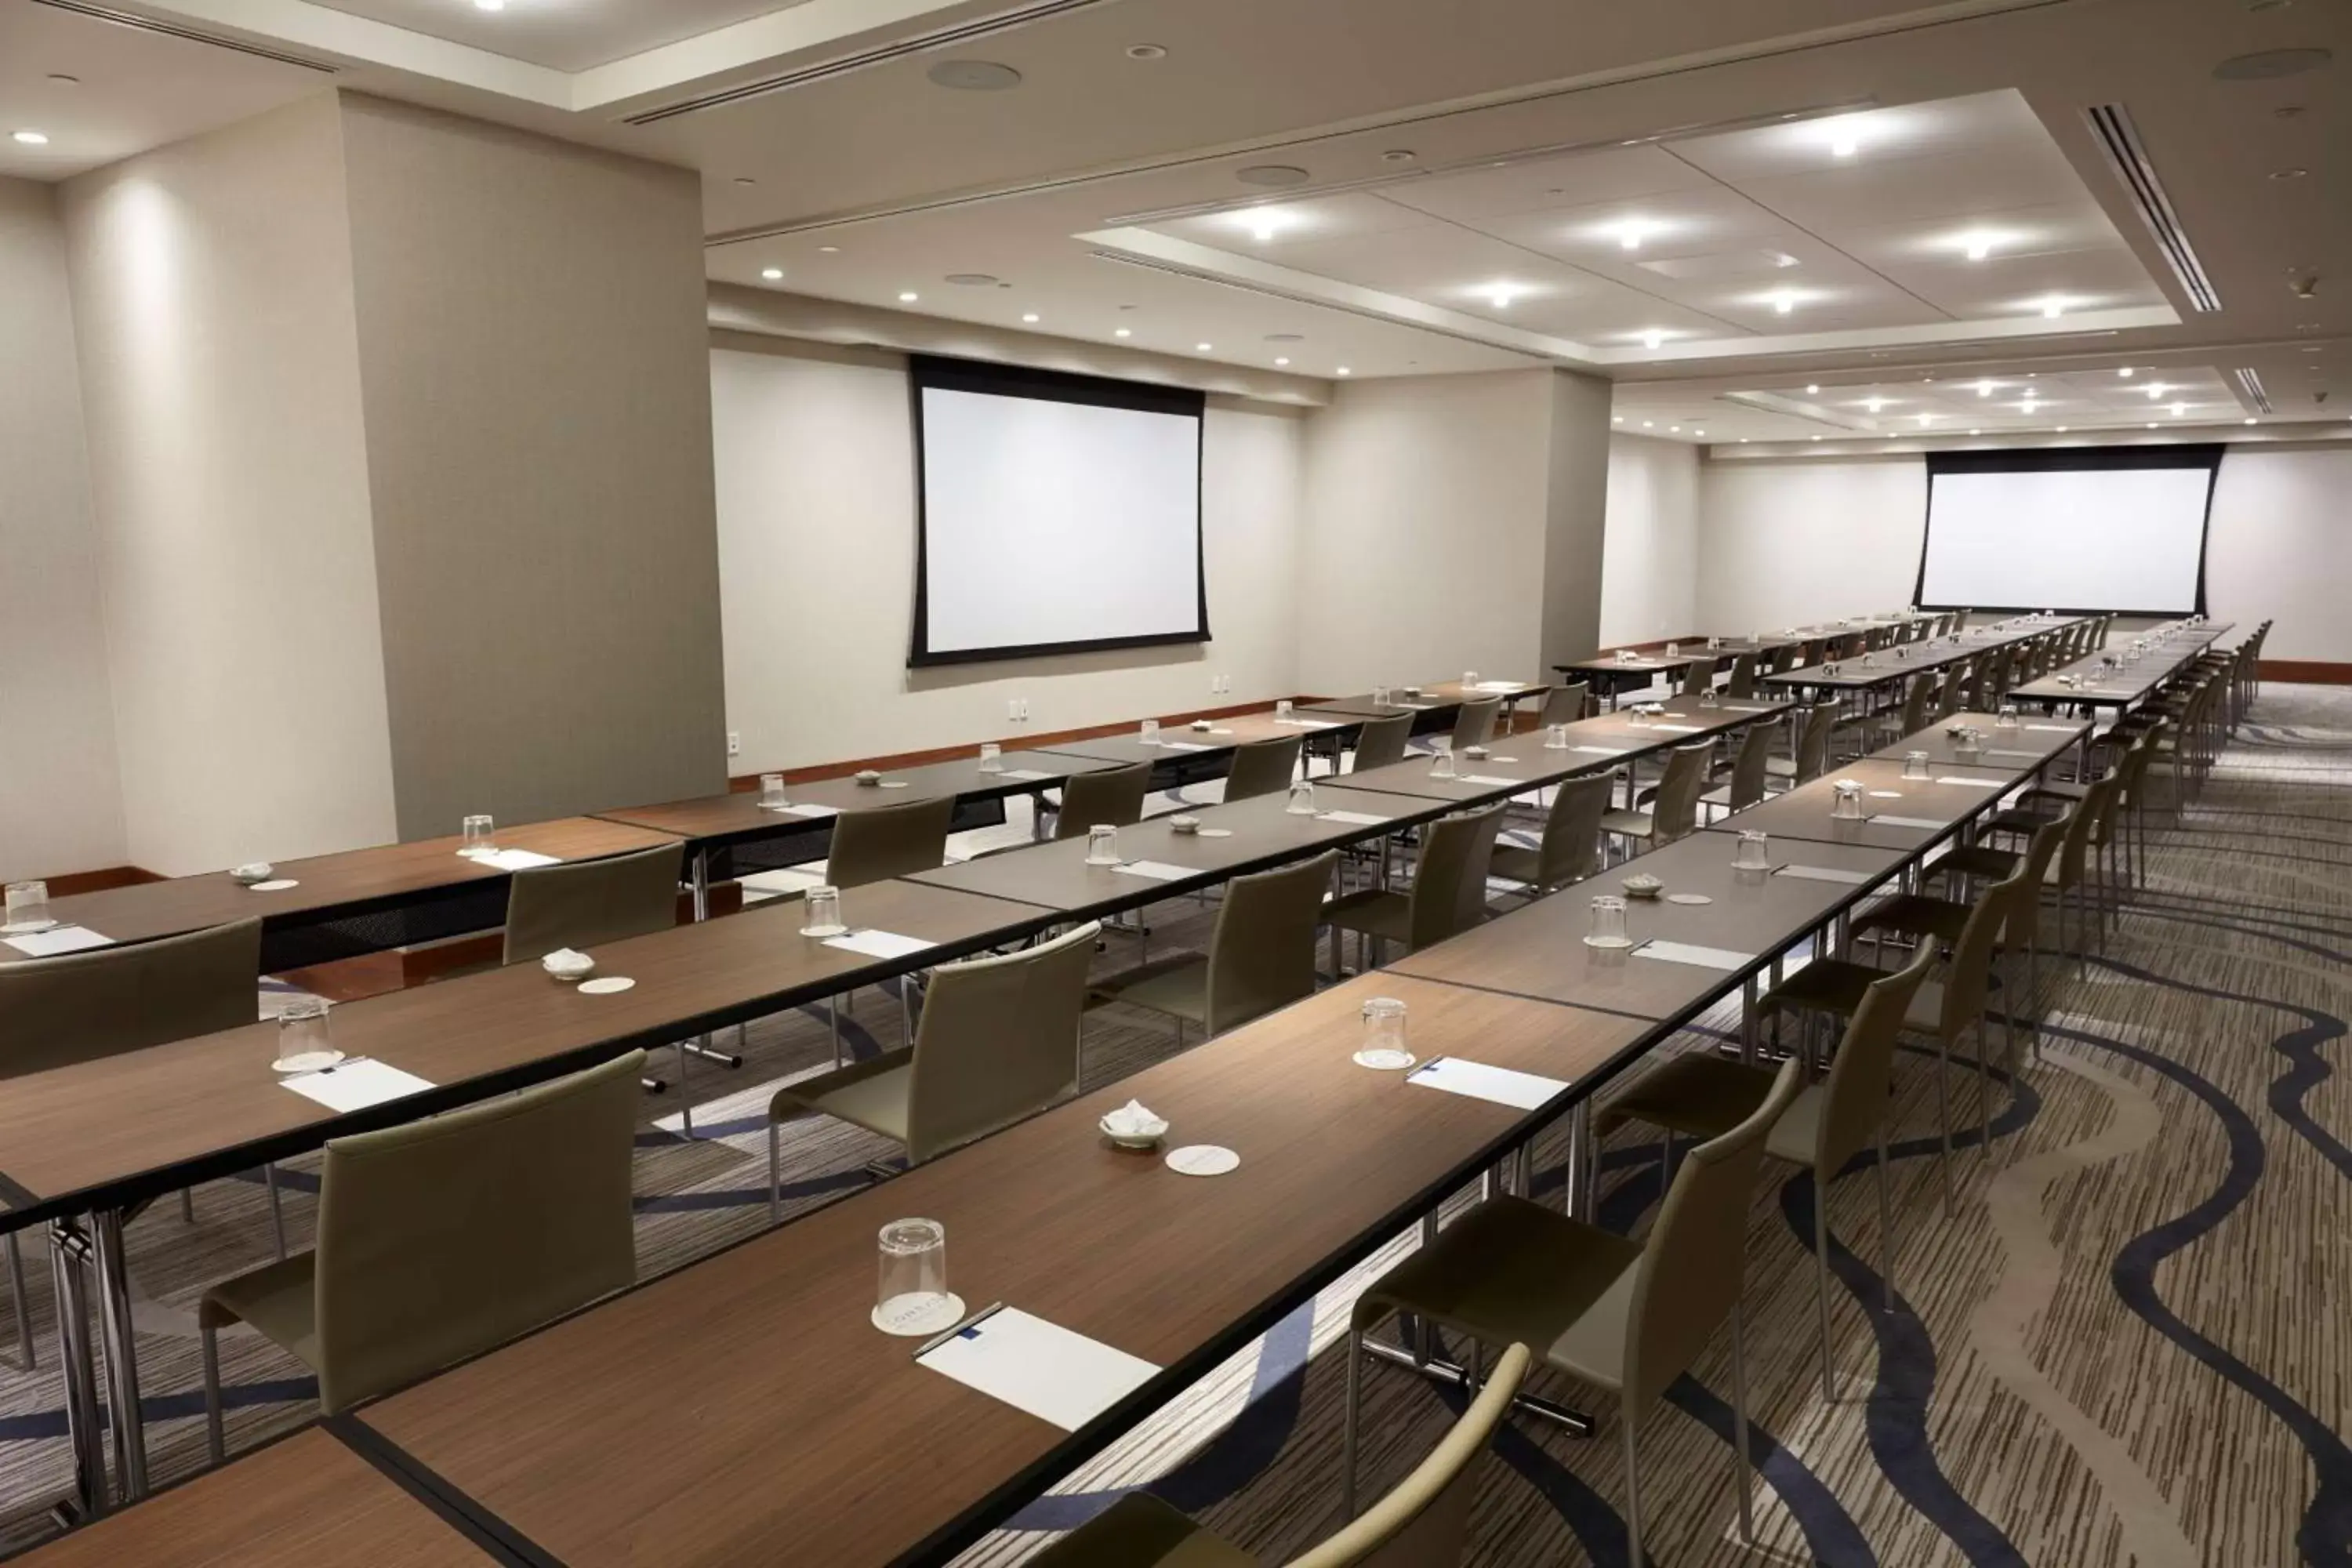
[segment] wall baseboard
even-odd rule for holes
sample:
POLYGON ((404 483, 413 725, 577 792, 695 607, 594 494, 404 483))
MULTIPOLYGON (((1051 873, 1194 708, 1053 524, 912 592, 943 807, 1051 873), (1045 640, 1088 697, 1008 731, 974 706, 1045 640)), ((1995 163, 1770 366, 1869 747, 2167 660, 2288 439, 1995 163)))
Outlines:
POLYGON ((2322 661, 2264 659, 2259 662, 2262 679, 2293 683, 2339 685, 2352 685, 2352 663, 2322 661))
POLYGON ((126 865, 45 877, 51 897, 59 898, 168 879, 162 875, 140 867, 126 865))

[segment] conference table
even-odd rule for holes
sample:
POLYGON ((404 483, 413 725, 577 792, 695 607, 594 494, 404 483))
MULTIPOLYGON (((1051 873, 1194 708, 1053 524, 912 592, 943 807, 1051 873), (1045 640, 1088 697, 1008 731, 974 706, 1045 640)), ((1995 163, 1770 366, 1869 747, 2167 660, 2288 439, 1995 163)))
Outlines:
POLYGON ((2097 653, 2011 689, 2009 695, 2015 701, 2053 707, 2108 708, 2123 710, 2138 705, 2171 680, 2181 668, 2200 657, 2216 641, 2233 628, 2234 622, 2200 624, 2168 634, 2139 655, 2097 653), (2119 661, 2112 666, 2105 662, 2111 656, 2119 661))
POLYGON ((2087 617, 2044 620, 2037 618, 2031 625, 1973 629, 1932 641, 1903 644, 1853 658, 1831 659, 1763 678, 1762 686, 1804 693, 1815 700, 1833 696, 1847 703, 1866 702, 1874 696, 1922 674, 1939 673, 1955 665, 2068 628, 2087 617))
POLYGON ((1874 758, 1901 762, 1911 752, 1925 752, 1931 766, 1940 772, 1953 768, 2043 768, 2068 751, 2085 745, 2092 735, 2092 724, 2083 720, 2011 715, 2014 722, 2004 729, 2001 715, 1965 710, 1871 752, 1874 758), (1963 726, 1976 732, 1977 744, 1964 749, 1954 731, 1963 726))

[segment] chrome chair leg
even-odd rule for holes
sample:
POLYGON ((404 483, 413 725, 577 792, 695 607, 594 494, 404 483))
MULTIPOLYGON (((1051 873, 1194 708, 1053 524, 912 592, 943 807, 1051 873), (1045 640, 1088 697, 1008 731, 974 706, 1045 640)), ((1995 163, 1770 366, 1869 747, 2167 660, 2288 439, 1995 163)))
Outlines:
POLYGON ((275 1164, 264 1165, 265 1181, 270 1212, 276 1256, 281 1262, 289 1256, 280 1191, 275 1164))
POLYGON ((1744 1338, 1744 1291, 1735 1300, 1732 1310, 1732 1401, 1735 1425, 1734 1469, 1740 1534, 1743 1541, 1752 1545, 1756 1542, 1749 1458, 1748 1427, 1746 1408, 1746 1380, 1744 1338))
POLYGON ((226 1460, 217 1346, 217 1330, 211 1324, 199 1325, 208 1456, 210 1462, 216 1467, 226 1460))
POLYGON ((1356 1518, 1356 1486, 1359 1440, 1358 1436, 1364 1352, 1360 1334, 1352 1324, 1345 1334, 1346 1376, 1343 1426, 1343 1522, 1356 1518))
POLYGON ((1833 1405, 1838 1397, 1832 1347, 1829 1274, 1827 1259, 1828 1240, 1826 1212, 1829 1188, 1825 1185, 1817 1185, 1815 1194, 1814 1251, 1816 1266, 1817 1311, 1820 1332, 1823 1397, 1833 1405))
POLYGON ((1638 1479, 1637 1420, 1632 1399, 1628 1396, 1621 1399, 1621 1425, 1622 1428, 1625 1471, 1626 1513, 1629 1568, 1643 1568, 1644 1561, 1638 1479))
POLYGON ((20 1244, 20 1233, 11 1232, 5 1240, 17 1341, 17 1361, 14 1370, 28 1373, 37 1370, 38 1364, 36 1342, 33 1333, 20 1244))
POLYGON ((1891 1176, 1885 1124, 1882 1120, 1878 1131, 1876 1159, 1876 1184, 1882 1242, 1882 1309, 1890 1314, 1895 1310, 1895 1274, 1898 1248, 1891 1193, 1891 1176))
POLYGON ((770 1188, 769 1200, 769 1213, 772 1225, 781 1221, 781 1166, 780 1125, 772 1116, 767 1131, 770 1188))

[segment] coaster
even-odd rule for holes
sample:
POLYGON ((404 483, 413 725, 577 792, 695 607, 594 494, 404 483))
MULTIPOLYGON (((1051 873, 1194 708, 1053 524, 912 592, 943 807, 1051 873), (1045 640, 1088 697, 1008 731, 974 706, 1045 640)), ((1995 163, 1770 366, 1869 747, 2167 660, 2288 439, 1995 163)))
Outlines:
POLYGON ((1118 857, 1100 858, 1089 855, 1084 858, 1084 864, 1093 867, 1105 868, 1116 868, 1125 863, 1118 857))
POLYGON ((577 990, 583 994, 601 995, 620 994, 633 988, 636 982, 631 977, 611 976, 587 980, 579 984, 577 990))
POLYGON ((811 939, 829 939, 848 934, 849 929, 845 924, 835 923, 800 928, 799 934, 811 939))
POLYGON ((1357 1065, 1375 1070, 1391 1071, 1403 1070, 1416 1065, 1417 1059, 1411 1052, 1391 1048, 1370 1048, 1354 1053, 1352 1059, 1357 1065))
POLYGON ((896 789, 902 789, 909 787, 910 781, 901 780, 890 780, 887 779, 879 782, 878 787, 886 790, 896 789))
POLYGON ((272 892, 290 889, 299 886, 299 880, 290 879, 276 879, 248 885, 251 891, 259 892, 272 892))
POLYGON ((1674 893, 1666 896, 1666 901, 1676 904, 1695 906, 1710 904, 1714 901, 1711 896, 1695 893, 1674 893))
POLYGON ((1621 950, 1630 948, 1637 944, 1632 937, 1599 937, 1588 935, 1580 939, 1587 946, 1602 950, 1621 950))
POLYGON ((911 1293, 896 1297, 873 1308, 869 1316, 873 1325, 886 1333, 899 1337, 927 1337, 952 1327, 966 1316, 965 1302, 953 1292, 911 1293))
POLYGON ((336 1066, 346 1059, 343 1051, 333 1049, 303 1052, 274 1061, 272 1065, 275 1071, 289 1075, 314 1072, 336 1066))
POLYGON ((1227 1173, 1237 1168, 1240 1163, 1239 1155, 1230 1149, 1213 1145, 1190 1145, 1173 1151, 1167 1157, 1165 1162, 1169 1168, 1181 1173, 1198 1176, 1213 1176, 1227 1173))
POLYGON ((1903 792, 1896 790, 1872 790, 1867 792, 1870 796, 1875 798, 1901 798, 1903 792))
POLYGON ((25 935, 37 933, 56 929, 59 922, 53 918, 35 921, 22 921, 0 925, 0 935, 25 935))
POLYGON ((1233 830, 1217 827, 1203 826, 1196 830, 1195 836, 1202 837, 1224 837, 1233 836, 1233 830))

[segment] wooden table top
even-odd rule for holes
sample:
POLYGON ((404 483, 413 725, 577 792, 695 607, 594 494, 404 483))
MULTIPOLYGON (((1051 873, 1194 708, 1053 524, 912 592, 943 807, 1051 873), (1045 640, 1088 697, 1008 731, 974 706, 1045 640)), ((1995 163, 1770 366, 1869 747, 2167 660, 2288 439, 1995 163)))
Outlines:
POLYGON ((115 1206, 318 1146, 329 1137, 404 1121, 606 1059, 637 1045, 650 1047, 1042 930, 1045 911, 956 890, 897 880, 843 890, 845 921, 934 941, 938 947, 905 960, 881 961, 800 936, 801 905, 787 900, 715 921, 663 931, 593 950, 600 976, 629 976, 637 984, 620 994, 589 995, 550 978, 535 964, 517 964, 340 1005, 331 1014, 334 1046, 352 1058, 372 1058, 425 1079, 436 1089, 345 1117, 279 1086, 270 1066, 277 1055, 276 1025, 262 1023, 10 1079, 0 1100, 0 1170, 27 1200, 0 1215, 0 1230, 63 1212, 115 1206))
POLYGON ((1198 876, 1166 882, 1085 863, 1088 847, 1084 838, 1037 844, 914 875, 908 881, 1032 904, 1067 918, 1087 918, 1139 906, 1238 875, 1428 820, 1451 809, 1444 802, 1339 786, 1320 778, 1314 781, 1318 808, 1380 816, 1382 824, 1342 823, 1289 813, 1282 794, 1202 807, 1191 813, 1204 827, 1228 830, 1229 837, 1181 834, 1165 815, 1118 828, 1118 852, 1126 861, 1146 860, 1195 868, 1198 876))
MULTIPOLYGON (((1042 749, 1004 752, 1000 771, 982 772, 977 756, 883 772, 879 783, 866 786, 848 777, 789 784, 785 797, 791 805, 823 805, 840 812, 948 796, 984 799, 1054 786, 1074 773, 1106 770, 1113 763, 1042 749)), ((619 808, 597 814, 602 819, 651 828, 695 841, 738 839, 822 827, 824 818, 762 809, 756 791, 733 791, 725 794, 656 805, 619 808)))
POLYGON ((1640 1047, 1653 1028, 1641 1021, 1379 973, 1331 989, 939 1160, 688 1267, 359 1412, 358 1417, 478 1507, 572 1568, 792 1563, 845 1568, 941 1559, 971 1540, 1355 1264, 1571 1098, 1533 1113, 1423 1088, 1353 1065, 1364 999, 1384 994, 1406 1001, 1412 1048, 1588 1083, 1640 1047), (1073 1435, 915 1363, 911 1344, 872 1329, 877 1228, 916 1214, 945 1226, 950 1286, 974 1309, 1001 1300, 1160 1365, 1164 1373, 1073 1435), (1178 1176, 1154 1157, 1109 1148, 1094 1123, 1132 1096, 1171 1121, 1171 1144, 1212 1142, 1238 1152, 1242 1169, 1230 1179, 1178 1176))
POLYGON ((2091 729, 2086 721, 2021 716, 2015 729, 2000 729, 1998 715, 1965 710, 1872 753, 1873 758, 1901 763, 1910 752, 1925 751, 1934 767, 1977 769, 1989 767, 2011 771, 2037 769, 2075 745, 2091 729), (1948 725, 1973 725, 1983 736, 1978 751, 1961 753, 1948 732, 1948 725))
MULTIPOLYGON (((1400 973, 1657 1020, 1682 1020, 1726 994, 1787 946, 1870 891, 1870 886, 1734 870, 1734 842, 1721 835, 1694 834, 1391 964, 1400 973), (1627 899, 1627 931, 1638 942, 1664 940, 1753 955, 1751 963, 1727 970, 1589 947, 1582 940, 1591 930, 1591 897, 1622 893, 1622 878, 1640 872, 1657 877, 1664 886, 1660 899, 1627 899), (1703 894, 1714 901, 1696 906, 1669 902, 1663 894, 1703 894)), ((1777 846, 1772 860, 1864 874, 1875 882, 1895 872, 1907 856, 1886 849, 1806 844, 1777 846)))
POLYGON ((1631 679, 1633 676, 1678 676, 1702 655, 1696 652, 1685 651, 1670 657, 1663 653, 1644 654, 1628 660, 1611 654, 1552 666, 1555 670, 1564 674, 1617 676, 1631 679))
MULTIPOLYGON (((268 922, 318 917, 391 903, 441 889, 505 880, 510 874, 458 854, 459 837, 448 837, 274 863, 275 877, 297 881, 298 887, 263 893, 237 883, 226 872, 202 874, 54 899, 50 913, 61 922, 82 925, 120 942, 169 936, 260 915, 268 922)), ((596 858, 678 841, 675 835, 587 816, 498 828, 498 847, 525 849, 571 861, 596 858)), ((0 942, 0 962, 17 961, 25 955, 0 942)))
POLYGON ((1370 692, 1299 705, 1298 712, 1350 719, 1388 717, 1402 713, 1425 714, 1459 708, 1459 701, 1436 698, 1424 690, 1416 699, 1396 700, 1403 690, 1392 688, 1392 700, 1385 703, 1376 702, 1370 692))
POLYGON ((1827 661, 1764 678, 1775 685, 1852 690, 1903 681, 1922 672, 1939 671, 1953 664, 2075 625, 2079 617, 2037 624, 2028 628, 2001 631, 1969 630, 1940 639, 1902 644, 1861 658, 1827 661))
POLYGON ((1759 721, 1774 721, 1786 715, 1795 704, 1783 698, 1764 696, 1737 700, 1719 699, 1710 707, 1698 697, 1676 694, 1655 704, 1664 711, 1654 716, 1625 707, 1568 725, 1571 744, 1622 748, 1628 755, 1699 742, 1759 721))
MULTIPOLYGON (((2095 653, 2011 690, 2011 699, 2029 701, 2097 707, 2129 707, 2145 700, 2231 628, 2230 623, 2206 625, 2169 636, 2140 657, 2138 663, 2107 668, 2102 663, 2106 652, 2095 653), (2078 677, 2084 684, 2072 687, 2061 684, 2060 676, 2078 677)), ((2105 650, 2121 654, 2122 648, 2105 650)))
POLYGON ((1707 833, 1725 836, 1745 829, 1763 830, 1774 839, 1788 838, 1810 843, 1862 846, 1908 853, 1931 847, 1998 802, 2010 786, 2040 764, 2011 765, 2002 763, 1940 770, 1928 781, 1903 779, 1901 761, 1869 759, 1834 766, 1820 778, 1709 825, 1707 833), (1864 821, 1840 821, 1831 816, 1835 783, 1850 779, 1864 784, 1864 821), (1927 828, 1884 822, 1885 815, 1937 825, 1927 828), (1963 777, 1982 782, 1961 784, 1937 781, 1963 777))
POLYGON ((1474 687, 1465 686, 1459 679, 1421 685, 1418 689, 1423 699, 1455 704, 1499 698, 1507 701, 1547 689, 1546 683, 1508 680, 1507 689, 1487 689, 1486 681, 1504 682, 1507 678, 1482 676, 1480 685, 1474 687))
POLYGON ((172 1564, 175 1568, 480 1568, 501 1561, 470 1543, 463 1533, 335 1437, 315 1426, 148 1498, 135 1507, 105 1517, 11 1560, 32 1568, 122 1568, 131 1564, 172 1564))
POLYGON ((1576 773, 1602 770, 1612 765, 1612 758, 1547 749, 1541 732, 1528 732, 1496 740, 1483 758, 1456 754, 1454 777, 1440 777, 1433 757, 1411 754, 1399 763, 1340 775, 1349 789, 1468 805, 1524 794, 1576 773))

